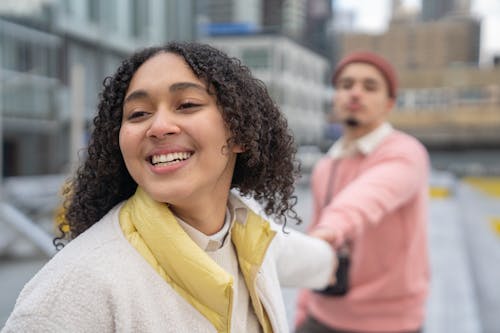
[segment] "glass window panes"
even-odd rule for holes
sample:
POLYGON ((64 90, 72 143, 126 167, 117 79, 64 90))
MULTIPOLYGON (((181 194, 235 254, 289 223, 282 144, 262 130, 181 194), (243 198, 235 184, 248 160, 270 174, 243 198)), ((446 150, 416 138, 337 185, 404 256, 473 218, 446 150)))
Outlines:
POLYGON ((266 48, 248 48, 243 50, 242 57, 243 63, 252 69, 264 69, 269 67, 269 50, 266 48))

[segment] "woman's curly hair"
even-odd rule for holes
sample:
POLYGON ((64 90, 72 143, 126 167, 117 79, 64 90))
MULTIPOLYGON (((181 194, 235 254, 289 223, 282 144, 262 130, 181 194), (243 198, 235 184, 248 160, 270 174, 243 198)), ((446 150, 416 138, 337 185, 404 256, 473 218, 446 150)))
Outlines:
POLYGON ((236 58, 230 58, 224 53, 208 45, 197 43, 172 42, 164 46, 148 48, 138 52, 122 62, 114 75, 105 79, 98 107, 98 112, 93 121, 94 127, 87 151, 87 157, 65 189, 64 215, 65 225, 58 226, 63 235, 55 239, 56 246, 61 246, 62 239, 73 239, 98 221, 115 205, 133 195, 138 186, 127 170, 119 146, 119 133, 121 125, 123 101, 130 82, 137 69, 147 60, 158 53, 165 52, 177 54, 183 58, 197 77, 207 84, 207 89, 215 96, 223 118, 231 133, 230 143, 244 147, 245 151, 238 154, 231 187, 239 190, 242 195, 250 195, 263 205, 265 213, 280 222, 286 223, 287 217, 300 221, 294 209, 297 199, 294 193, 294 183, 299 173, 298 164, 295 160, 295 146, 285 118, 277 106, 272 100, 263 82, 253 77, 249 69, 236 58))

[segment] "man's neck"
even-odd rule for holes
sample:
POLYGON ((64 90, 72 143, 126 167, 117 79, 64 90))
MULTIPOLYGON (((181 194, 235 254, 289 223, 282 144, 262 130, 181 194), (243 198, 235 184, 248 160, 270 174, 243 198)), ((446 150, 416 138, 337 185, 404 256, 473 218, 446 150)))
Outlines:
POLYGON ((371 132, 372 131, 357 129, 349 129, 344 132, 344 142, 347 144, 349 144, 357 140, 367 134, 371 132))
POLYGON ((364 136, 372 132, 384 123, 378 123, 380 124, 376 124, 373 126, 365 126, 367 125, 355 127, 344 126, 344 140, 346 144, 348 144, 355 141, 364 136))

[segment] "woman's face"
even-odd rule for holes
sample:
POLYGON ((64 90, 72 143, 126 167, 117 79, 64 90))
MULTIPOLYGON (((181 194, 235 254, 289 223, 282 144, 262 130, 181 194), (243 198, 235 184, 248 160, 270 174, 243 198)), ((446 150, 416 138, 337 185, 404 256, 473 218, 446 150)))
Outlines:
POLYGON ((120 148, 127 168, 132 177, 154 200, 181 207, 203 204, 210 204, 211 200, 227 199, 236 160, 236 153, 241 151, 238 146, 228 147, 227 141, 231 134, 226 126, 216 103, 216 96, 208 94, 206 84, 197 78, 182 57, 172 53, 158 53, 140 66, 133 76, 124 100, 122 121, 119 136, 120 148))

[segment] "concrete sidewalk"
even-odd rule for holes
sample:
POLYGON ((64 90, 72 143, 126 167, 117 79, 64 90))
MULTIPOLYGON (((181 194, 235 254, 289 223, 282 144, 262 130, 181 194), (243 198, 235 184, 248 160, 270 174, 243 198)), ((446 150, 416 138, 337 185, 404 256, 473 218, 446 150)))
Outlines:
POLYGON ((25 283, 28 282, 45 263, 47 259, 43 257, 32 257, 18 258, 6 258, 0 259, 0 330, 4 325, 9 315, 12 310, 18 295, 25 283))
POLYGON ((477 301, 478 318, 484 333, 500 333, 500 223, 500 179, 486 179, 487 186, 479 186, 474 182, 461 182, 457 192, 457 201, 460 207, 462 227, 475 294, 477 301))
POLYGON ((461 221, 461 206, 459 201, 454 197, 445 199, 433 200, 430 207, 429 241, 431 269, 431 285, 426 314, 426 321, 424 327, 424 333, 439 333, 443 332, 464 333, 478 333, 482 332, 479 319, 478 308, 472 273, 463 229, 461 221))

